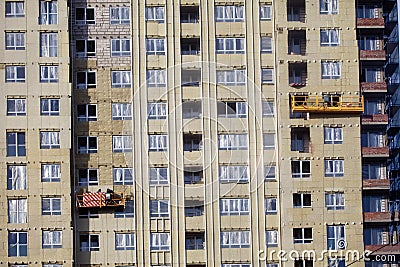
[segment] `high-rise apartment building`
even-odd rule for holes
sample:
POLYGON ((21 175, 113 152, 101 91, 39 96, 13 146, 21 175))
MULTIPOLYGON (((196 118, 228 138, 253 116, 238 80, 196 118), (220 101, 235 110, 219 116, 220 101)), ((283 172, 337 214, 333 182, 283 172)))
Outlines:
MULTIPOLYGON (((385 142, 386 134, 385 96, 388 90, 385 81, 392 63, 385 57, 397 49, 384 38, 396 26, 385 24, 384 15, 397 8, 394 1, 378 1, 374 4, 344 0, 281 0, 277 1, 251 0, 103 0, 39 0, 5 0, 0 6, 4 13, 1 25, 4 39, 0 62, 3 66, 1 128, 0 148, 3 152, 0 199, 4 211, 0 221, 0 234, 4 249, 0 256, 0 266, 119 266, 262 267, 363 266, 362 254, 366 248, 379 253, 396 253, 396 221, 389 211, 395 202, 395 189, 390 193, 386 165, 390 150, 385 142)), ((395 77, 399 71, 394 68, 392 73, 395 77)), ((370 267, 384 265, 373 262, 370 267)))

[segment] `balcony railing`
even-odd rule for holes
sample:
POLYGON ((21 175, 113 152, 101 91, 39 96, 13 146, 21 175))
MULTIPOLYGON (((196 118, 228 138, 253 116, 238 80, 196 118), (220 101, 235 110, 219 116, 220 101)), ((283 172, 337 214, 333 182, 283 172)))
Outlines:
POLYGON ((353 96, 332 95, 318 96, 298 96, 296 95, 291 97, 291 104, 292 112, 332 112, 355 113, 364 112, 364 102, 363 97, 353 96))

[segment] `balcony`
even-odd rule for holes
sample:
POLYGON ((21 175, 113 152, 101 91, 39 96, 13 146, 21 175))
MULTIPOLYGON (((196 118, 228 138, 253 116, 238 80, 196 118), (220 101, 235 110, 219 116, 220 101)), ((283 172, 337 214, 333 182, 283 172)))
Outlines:
POLYGON ((380 254, 399 254, 400 250, 400 244, 396 244, 392 245, 390 244, 386 244, 388 245, 366 245, 365 248, 366 250, 373 251, 379 251, 374 253, 373 254, 373 255, 380 254))
POLYGON ((361 82, 361 91, 364 92, 381 93, 386 93, 387 91, 387 86, 385 82, 361 82))
POLYGON ((386 128, 388 135, 392 134, 400 129, 400 120, 399 118, 393 119, 395 118, 390 118, 388 121, 387 130, 386 128))
POLYGON ((357 21, 357 27, 360 28, 384 28, 385 26, 384 18, 358 18, 357 21))
POLYGON ((363 214, 365 223, 366 222, 390 222, 391 220, 391 213, 389 212, 364 212, 363 214))
POLYGON ((388 157, 389 155, 389 147, 385 146, 386 147, 362 147, 362 156, 365 157, 388 157))
POLYGON ((291 98, 291 106, 292 112, 305 112, 320 113, 329 112, 336 113, 334 112, 345 113, 360 113, 364 111, 364 102, 363 97, 353 96, 332 95, 316 96, 293 95, 291 98))
POLYGON ((380 190, 378 189, 385 190, 389 190, 390 186, 390 180, 388 179, 370 179, 366 180, 363 180, 363 189, 380 190))
POLYGON ((387 124, 388 122, 388 115, 386 114, 374 114, 370 115, 362 115, 361 118, 362 124, 366 125, 383 124, 387 124))
POLYGON ((386 54, 385 50, 360 50, 360 59, 363 60, 385 60, 386 58, 386 54))

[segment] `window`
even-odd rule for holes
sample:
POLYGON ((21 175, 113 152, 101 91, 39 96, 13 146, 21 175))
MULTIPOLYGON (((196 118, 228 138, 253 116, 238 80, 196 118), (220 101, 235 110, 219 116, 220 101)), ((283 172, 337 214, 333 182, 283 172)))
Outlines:
POLYGON ((114 88, 130 88, 131 86, 131 71, 111 71, 111 87, 114 88))
POLYGON ((166 21, 164 20, 165 14, 164 16, 165 11, 163 6, 154 6, 150 7, 146 7, 145 10, 145 15, 146 21, 152 21, 160 23, 164 23, 166 21))
POLYGON ((270 100, 267 100, 262 102, 262 107, 263 117, 273 117, 274 115, 274 101, 270 100))
POLYGON ((112 106, 112 119, 115 120, 132 120, 132 105, 128 103, 113 103, 112 106))
POLYGON ((97 153, 97 137, 89 136, 80 136, 82 137, 77 137, 78 149, 78 154, 84 154, 97 153))
POLYGON ((170 233, 151 233, 151 250, 170 250, 170 233))
POLYGON ((94 71, 80 71, 76 73, 76 87, 79 89, 85 89, 92 88, 96 88, 96 72, 94 71))
POLYGON ((309 178, 311 174, 310 171, 310 161, 293 161, 292 160, 291 165, 292 178, 309 178))
POLYGON ((262 36, 260 41, 261 49, 261 53, 272 53, 272 38, 268 36, 262 36))
POLYGON ((7 116, 25 116, 26 114, 26 99, 24 98, 8 98, 7 101, 7 116))
POLYGON ((274 69, 267 68, 263 68, 261 71, 261 75, 262 83, 265 84, 269 84, 274 83, 273 70, 274 69))
POLYGON ((249 215, 249 199, 221 199, 220 202, 220 214, 221 216, 228 215, 249 215))
POLYGON ((99 242, 99 235, 97 234, 80 234, 80 251, 86 251, 84 252, 93 251, 99 251, 100 247, 99 242))
POLYGON ((78 185, 81 186, 88 186, 97 185, 99 184, 98 173, 98 169, 79 169, 78 172, 78 185))
POLYGON ((28 233, 26 232, 8 232, 8 257, 16 257, 27 256, 28 254, 28 233))
POLYGON ((340 258, 329 258, 328 261, 328 266, 333 267, 346 267, 345 260, 346 259, 340 258))
POLYGON ((152 103, 148 103, 147 107, 148 113, 148 119, 166 119, 167 115, 167 103, 163 102, 154 102, 152 103))
POLYGON ((341 69, 340 62, 336 62, 333 61, 329 62, 323 62, 321 63, 322 71, 322 79, 340 79, 341 75, 341 69))
POLYGON ((75 11, 75 23, 79 25, 90 24, 95 24, 95 9, 93 8, 76 8, 75 11))
POLYGON ((165 39, 157 38, 153 39, 146 39, 146 51, 147 55, 165 55, 166 51, 165 50, 165 39))
POLYGON ((277 246, 278 244, 278 231, 276 230, 266 230, 265 235, 266 233, 266 245, 269 247, 273 246, 277 246))
POLYGON ((223 117, 228 118, 230 117, 243 118, 247 117, 247 103, 245 102, 217 102, 217 112, 219 117, 223 117))
POLYGON ((387 177, 386 174, 386 162, 369 162, 367 163, 363 163, 362 168, 362 178, 365 179, 384 179, 387 177))
POLYGON ((47 231, 42 231, 42 247, 43 249, 50 248, 62 248, 62 232, 61 230, 57 230, 49 231, 45 230, 47 231))
POLYGON ((129 56, 131 55, 130 44, 131 44, 131 40, 129 39, 112 39, 111 42, 111 56, 129 56))
POLYGON ((152 167, 154 168, 149 168, 149 181, 151 185, 169 184, 168 172, 168 168, 166 167, 152 167))
POLYGON ((61 215, 61 198, 49 198, 46 197, 42 198, 42 215, 61 215))
POLYGON ((128 7, 110 7, 110 24, 129 24, 130 22, 130 8, 128 7))
POLYGON ((156 134, 154 135, 149 135, 149 151, 166 151, 168 148, 168 144, 167 135, 156 134))
POLYGON ((378 50, 382 49, 381 44, 382 44, 380 39, 376 36, 360 36, 358 40, 358 45, 360 50, 378 50))
POLYGON ((277 263, 267 263, 266 262, 265 267, 279 267, 279 264, 277 263))
POLYGON ((198 168, 194 168, 186 167, 184 171, 184 184, 196 184, 203 183, 203 171, 198 171, 198 168))
POLYGON ((154 218, 156 217, 160 218, 161 217, 169 217, 169 201, 167 200, 151 200, 150 203, 150 217, 154 218))
POLYGON ((245 53, 245 38, 217 38, 216 41, 216 53, 219 54, 240 54, 245 53))
POLYGON ((312 267, 314 266, 313 259, 309 258, 308 260, 302 259, 296 259, 294 262, 294 267, 312 267))
POLYGON ((115 250, 134 250, 135 248, 135 234, 133 233, 115 233, 115 250))
POLYGON ((250 232, 248 231, 224 231, 226 232, 221 232, 220 236, 221 248, 249 248, 250 246, 250 232))
POLYGON ((219 178, 220 182, 236 182, 245 183, 249 182, 249 179, 248 166, 242 165, 220 165, 219 168, 219 178))
POLYGON ((216 6, 215 9, 215 20, 218 22, 242 22, 245 20, 244 11, 244 6, 237 6, 232 5, 228 6, 216 6))
POLYGON ((59 22, 58 21, 57 0, 52 0, 54 1, 48 0, 41 0, 40 3, 40 16, 39 20, 41 25, 47 25, 56 24, 59 22))
POLYGON ((25 198, 19 198, 17 199, 9 199, 8 202, 8 223, 18 224, 22 223, 26 223, 28 222, 27 205, 27 199, 25 198))
POLYGON ((274 150, 275 148, 275 134, 273 133, 264 133, 263 136, 263 146, 264 150, 274 150))
POLYGON ((41 181, 44 182, 60 182, 61 180, 61 175, 60 164, 41 164, 41 181))
POLYGON ((60 132, 56 131, 54 132, 46 131, 44 132, 40 132, 40 148, 43 149, 55 149, 60 148, 60 132))
POLYGON ((264 167, 264 176, 266 181, 267 181, 274 180, 272 181, 276 180, 276 167, 273 165, 268 165, 264 167))
POLYGON ((114 218, 133 218, 134 216, 134 201, 130 200, 126 200, 125 203, 125 208, 119 209, 117 208, 114 213, 114 218))
POLYGON ((91 208, 89 209, 80 209, 79 212, 79 218, 82 219, 95 218, 99 218, 98 209, 96 208, 91 208))
POLYGON ((40 33, 40 57, 57 57, 58 55, 58 34, 56 33, 40 33))
POLYGON ((345 243, 346 245, 345 238, 345 232, 344 225, 328 225, 327 228, 327 244, 328 250, 334 250, 345 249, 345 243))
POLYGON ((22 1, 6 1, 5 4, 5 13, 6 17, 24 17, 24 2, 22 1))
POLYGON ((324 127, 324 143, 327 144, 342 144, 343 140, 343 133, 342 128, 336 128, 328 127, 324 127))
POLYGON ((251 267, 251 264, 240 264, 237 263, 233 264, 221 264, 221 267, 251 267))
POLYGON ((325 176, 328 177, 340 177, 344 176, 344 160, 325 160, 325 176))
MULTIPOLYGON (((378 67, 371 67, 367 68, 363 68, 362 71, 362 77, 364 82, 383 82, 384 80, 384 72, 382 68, 378 67)), ((371 99, 372 101, 377 99, 371 99)), ((382 113, 383 112, 379 113, 382 114, 382 113)))
POLYGON ((6 50, 25 50, 25 33, 17 32, 6 32, 6 47, 5 45, 6 50))
POLYGON ((383 147, 386 145, 385 138, 385 132, 365 132, 361 133, 361 146, 364 147, 383 147))
POLYGON ((77 117, 78 121, 97 121, 97 104, 85 104, 81 105, 77 105, 77 117))
POLYGON ((246 70, 217 70, 216 74, 217 80, 217 84, 221 85, 225 85, 238 86, 246 85, 246 78, 247 80, 246 74, 246 70))
POLYGON ((266 198, 265 201, 265 213, 268 215, 272 214, 276 214, 277 212, 277 200, 274 196, 274 198, 270 197, 272 198, 266 198))
POLYGON ((261 5, 260 8, 260 20, 271 20, 271 17, 272 9, 271 5, 261 5))
POLYGON ((7 189, 10 190, 26 190, 27 180, 26 165, 8 165, 7 168, 7 189))
POLYGON ((384 114, 385 110, 385 100, 382 98, 369 98, 364 100, 364 114, 368 115, 379 114, 384 114))
POLYGON ((379 18, 379 14, 380 10, 378 6, 373 4, 368 4, 364 5, 357 5, 357 18, 379 18))
POLYGON ((24 83, 25 81, 25 66, 6 66, 6 83, 24 83))
POLYGON ((365 195, 367 196, 363 196, 362 201, 363 208, 363 212, 382 212, 386 210, 386 202, 384 198, 384 196, 376 195, 365 195))
POLYGON ((320 14, 337 14, 338 12, 338 0, 320 0, 320 14))
POLYGON ((330 193, 325 193, 325 205, 328 210, 343 210, 345 206, 344 192, 332 192, 330 193))
POLYGON ((383 245, 387 244, 387 231, 388 233, 387 227, 366 227, 365 226, 363 236, 364 234, 364 244, 367 245, 383 245))
POLYGON ((58 66, 40 66, 40 82, 43 83, 57 83, 59 79, 58 76, 58 66))
POLYGON ((309 193, 294 193, 293 196, 293 207, 296 208, 310 208, 311 206, 311 194, 309 193))
POLYGON ((58 116, 60 113, 60 99, 46 98, 44 98, 40 100, 40 111, 42 116, 58 116))
POLYGON ((220 134, 218 135, 219 149, 222 150, 244 150, 248 149, 248 135, 246 134, 220 134))
POLYGON ((148 87, 165 87, 166 85, 166 70, 162 69, 158 69, 156 70, 147 70, 146 73, 146 83, 148 87))
POLYGON ((26 154, 25 133, 23 132, 8 132, 7 135, 7 156, 26 156, 26 154))
POLYGON ((43 264, 42 267, 63 267, 63 265, 61 264, 43 264))
POLYGON ((113 175, 114 185, 133 185, 133 169, 131 168, 113 168, 113 175))
POLYGON ((75 46, 76 52, 76 57, 81 58, 91 57, 95 57, 96 55, 96 41, 94 40, 88 40, 82 39, 84 40, 76 40, 75 45, 76 43, 76 48, 75 46))
POLYGON ((340 30, 338 29, 321 29, 320 32, 320 46, 339 46, 340 42, 339 39, 340 30))
POLYGON ((312 243, 313 239, 312 234, 312 228, 293 228, 293 236, 294 244, 301 244, 312 243))

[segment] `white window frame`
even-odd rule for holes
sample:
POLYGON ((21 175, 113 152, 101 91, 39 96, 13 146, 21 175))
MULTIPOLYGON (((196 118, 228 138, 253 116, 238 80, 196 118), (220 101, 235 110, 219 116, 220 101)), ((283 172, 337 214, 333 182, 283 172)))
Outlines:
POLYGON ((150 240, 151 240, 150 249, 150 250, 155 251, 166 251, 170 250, 170 233, 151 233, 150 240))
POLYGON ((43 149, 58 149, 61 147, 60 144, 60 131, 40 131, 40 148, 43 149))
POLYGON ((310 178, 311 176, 311 161, 307 160, 293 160, 295 161, 291 161, 291 172, 292 178, 298 179, 301 178, 310 178), (292 165, 293 162, 299 162, 299 169, 300 169, 298 173, 294 172, 292 165), (303 172, 303 169, 306 167, 302 165, 307 163, 308 162, 310 170, 309 172, 303 172))
POLYGON ((79 58, 84 58, 95 57, 96 55, 96 40, 92 39, 79 39, 75 41, 75 47, 76 57, 79 58), (83 51, 78 51, 77 48, 78 47, 77 42, 83 42, 84 46, 84 47, 83 51), (88 51, 88 44, 89 42, 93 42, 94 44, 94 51, 88 51))
POLYGON ((80 247, 80 251, 86 252, 93 251, 99 251, 100 249, 100 235, 98 234, 80 234, 79 239, 80 247), (82 242, 82 237, 86 237, 84 238, 88 240, 88 242, 82 242), (94 239, 97 239, 97 243, 96 245, 96 240, 92 240, 94 239))
POLYGON ((24 17, 25 15, 24 10, 25 12, 25 5, 24 1, 5 1, 5 16, 8 17, 24 17), (8 10, 6 9, 9 8, 8 10))
POLYGON ((274 82, 274 69, 272 68, 262 68, 261 71, 261 80, 262 84, 273 84, 274 82))
POLYGON ((251 267, 251 264, 233 263, 235 264, 221 264, 221 267, 251 267))
POLYGON ((50 215, 50 216, 61 215, 62 213, 62 201, 61 197, 42 197, 41 203, 42 203, 41 213, 43 216, 50 215), (45 210, 45 205, 48 205, 48 211, 47 208, 45 210), (59 204, 59 210, 57 207, 59 204))
POLYGON ((146 81, 147 87, 165 87, 166 85, 166 77, 167 73, 165 69, 158 69, 154 70, 147 70, 146 73, 146 81))
POLYGON ((111 87, 114 88, 131 88, 132 85, 131 72, 130 70, 113 70, 115 71, 111 71, 111 87))
POLYGON ((111 47, 111 56, 114 57, 123 57, 130 56, 131 54, 131 39, 111 39, 110 43, 111 47))
POLYGON ((60 112, 60 99, 56 98, 41 98, 40 103, 40 115, 43 116, 59 116, 60 112))
POLYGON ((28 202, 26 198, 11 198, 9 199, 8 200, 8 223, 12 224, 16 224, 27 223, 28 221, 28 202))
POLYGON ((42 163, 41 166, 41 181, 44 182, 60 182, 61 180, 61 165, 58 163, 42 163))
POLYGON ((43 264, 42 267, 63 267, 63 265, 61 264, 43 264))
POLYGON ((343 177, 344 175, 344 160, 324 160, 325 177, 343 177))
POLYGON ((234 5, 218 6, 219 5, 215 6, 215 21, 218 22, 244 22, 245 20, 245 9, 244 5, 234 5))
POLYGON ((267 197, 264 202, 265 206, 265 214, 269 215, 273 214, 277 214, 277 198, 275 197, 267 197))
POLYGON ((78 154, 84 154, 97 153, 98 149, 98 138, 95 136, 78 136, 77 139, 77 150, 78 154), (90 145, 90 139, 93 139, 91 138, 95 138, 96 142, 96 147, 94 148, 90 148, 89 143, 90 145), (86 146, 80 148, 79 145, 79 140, 81 139, 86 139, 86 146))
POLYGON ((217 109, 218 113, 218 117, 231 118, 245 118, 247 117, 248 107, 247 102, 239 101, 228 101, 230 102, 222 101, 218 101, 217 104, 218 108, 217 109), (224 110, 221 109, 223 108, 224 110), (222 113, 220 112, 223 111, 222 113))
POLYGON ((92 186, 99 185, 99 170, 97 169, 91 168, 88 168, 84 169, 78 169, 77 175, 78 181, 78 186, 92 186), (84 174, 85 174, 85 176, 81 175, 84 174), (95 174, 95 176, 92 175, 95 174))
POLYGON ((340 127, 324 127, 324 144, 342 144, 343 140, 343 129, 340 127))
POLYGON ((26 75, 26 73, 25 66, 7 66, 5 67, 6 71, 6 78, 5 82, 8 83, 25 83, 26 75))
POLYGON ((328 210, 344 210, 345 208, 345 197, 344 192, 325 192, 325 206, 327 209, 328 210))
POLYGON ((260 49, 261 53, 272 53, 272 37, 268 36, 261 36, 260 39, 260 49))
POLYGON ((216 38, 216 53, 219 54, 244 54, 246 50, 246 39, 244 38, 238 38, 230 37, 228 38, 216 38))
POLYGON ((40 1, 40 5, 39 12, 40 10, 39 19, 39 24, 44 25, 53 25, 58 24, 58 5, 57 0, 52 0, 54 1, 48 0, 42 0, 40 1))
POLYGON ((153 218, 169 218, 170 214, 170 209, 169 200, 150 200, 150 217, 153 218), (168 209, 166 210, 165 211, 165 206, 168 209))
POLYGON ((234 86, 242 86, 246 85, 247 76, 246 75, 246 70, 242 69, 237 69, 239 70, 217 70, 216 72, 217 84, 221 85, 234 86))
POLYGON ((42 230, 42 248, 44 249, 53 248, 51 249, 58 248, 62 248, 62 230, 42 230))
POLYGON ((152 102, 147 104, 148 119, 166 119, 167 117, 167 110, 168 106, 166 102, 152 102))
POLYGON ((133 185, 134 180, 133 173, 133 168, 125 167, 123 168, 113 168, 113 184, 116 185, 133 185))
POLYGON ((59 77, 58 73, 59 69, 58 65, 48 65, 44 66, 40 66, 40 82, 43 83, 56 83, 59 81, 59 77))
POLYGON ((292 198, 293 196, 293 207, 296 208, 311 208, 312 206, 312 197, 311 193, 293 193, 292 198), (295 206, 294 199, 295 195, 299 195, 300 197, 300 202, 301 202, 299 206, 295 206), (310 205, 306 205, 304 199, 305 195, 310 195, 310 205))
POLYGON ((159 23, 164 23, 165 21, 165 7, 163 6, 149 6, 145 7, 145 17, 146 21, 153 21, 159 23), (163 16, 160 16, 161 15, 163 16))
POLYGON ((264 133, 263 136, 263 149, 266 150, 274 150, 275 148, 275 133, 264 133), (271 142, 272 139, 272 144, 271 142))
POLYGON ((133 200, 126 200, 124 209, 117 209, 114 213, 114 218, 134 218, 135 214, 135 204, 133 200))
POLYGON ((149 151, 164 151, 168 150, 168 135, 164 134, 150 134, 149 137, 149 151))
POLYGON ((163 38, 146 38, 146 54, 149 55, 165 55, 166 53, 166 40, 163 38))
POLYGON ((150 185, 164 185, 169 184, 169 171, 168 167, 150 167, 149 170, 149 181, 150 185), (164 171, 165 173, 167 175, 164 175, 164 171))
POLYGON ((221 231, 220 236, 220 244, 221 248, 249 248, 251 244, 250 239, 250 231, 221 231))
POLYGON ((132 136, 128 135, 121 135, 119 136, 113 136, 113 152, 116 153, 121 153, 132 152, 132 145, 133 139, 132 141, 132 136))
POLYGON ((112 120, 132 120, 132 104, 130 103, 112 103, 112 120))
POLYGON ((260 7, 260 20, 271 20, 272 18, 272 5, 261 4, 260 7))
POLYGON ((97 121, 97 116, 98 118, 97 111, 97 104, 83 104, 81 105, 77 105, 77 120, 80 121, 97 121), (85 114, 80 114, 78 107, 82 107, 84 106, 85 108, 85 114), (92 115, 91 116, 90 107, 95 107, 96 112, 94 113, 96 114, 92 115))
POLYGON ((18 257, 27 256, 28 252, 28 243, 29 241, 28 236, 28 232, 24 232, 20 231, 20 232, 15 231, 12 231, 8 232, 8 257, 18 257), (16 243, 10 243, 10 236, 12 235, 16 235, 16 243), (16 248, 16 252, 14 256, 14 254, 10 254, 10 248, 16 248), (26 243, 22 243, 22 240, 26 240, 26 243), (24 238, 20 237, 23 235, 27 236, 24 238))
POLYGON ((98 72, 89 70, 85 70, 83 71, 79 71, 75 74, 77 74, 76 81, 76 87, 79 89, 85 89, 92 88, 96 88, 97 84, 97 73, 98 72), (85 79, 84 83, 79 83, 78 78, 78 74, 80 73, 84 73, 85 77, 85 79), (89 75, 94 75, 94 85, 93 83, 89 83, 89 75))
POLYGON ((7 190, 26 190, 27 186, 27 176, 26 165, 7 165, 7 190))
POLYGON ((265 165, 264 168, 264 177, 265 181, 276 181, 276 166, 274 165, 265 165))
POLYGON ((110 24, 113 25, 129 24, 130 22, 130 8, 128 7, 110 7, 110 24))
POLYGON ((296 244, 308 244, 313 242, 313 229, 311 227, 308 227, 304 228, 293 228, 293 243, 296 244), (300 238, 296 238, 295 235, 295 230, 300 230, 301 237, 300 238), (307 237, 306 236, 306 229, 311 229, 311 238, 307 237))
POLYGON ((58 55, 58 33, 56 32, 41 32, 40 35, 40 57, 57 57, 58 55))
POLYGON ((231 182, 238 183, 248 183, 249 181, 249 169, 247 165, 220 165, 219 168, 219 181, 222 183, 233 183, 231 182))
POLYGON ((272 100, 266 100, 262 102, 262 107, 263 117, 274 117, 274 101, 272 100))
POLYGON ((320 14, 338 14, 339 9, 338 6, 338 0, 320 0, 320 14))
POLYGON ((132 232, 128 233, 115 233, 115 250, 134 250, 135 248, 135 234, 132 232))
POLYGON ((7 32, 5 33, 6 37, 6 41, 5 48, 7 50, 25 50, 25 33, 23 32, 7 32))
POLYGON ((337 61, 325 61, 321 62, 321 78, 324 79, 340 79, 341 77, 341 62, 337 61))
POLYGON ((227 198, 223 199, 220 199, 220 214, 221 216, 225 216, 230 215, 228 216, 237 215, 249 215, 250 213, 250 200, 245 198, 227 198))
POLYGON ((278 230, 272 229, 274 230, 267 230, 265 231, 266 239, 266 243, 267 247, 276 246, 278 246, 278 230))
POLYGON ((7 116, 25 116, 26 114, 26 99, 24 98, 7 98, 7 116))
POLYGON ((76 7, 75 10, 75 24, 78 25, 82 25, 95 24, 96 18, 96 12, 95 8, 80 7, 76 7), (77 10, 79 9, 83 9, 84 11, 84 15, 83 19, 77 20, 77 10), (93 10, 94 18, 92 19, 88 19, 87 12, 89 10, 93 10))
POLYGON ((320 46, 339 46, 340 44, 340 29, 321 29, 320 32, 320 46), (326 39, 324 41, 324 37, 323 37, 324 35, 326 39))
POLYGON ((327 246, 328 250, 338 250, 345 249, 346 239, 345 230, 345 226, 343 225, 327 225, 327 246), (343 246, 343 247, 340 246, 344 245, 343 246))
POLYGON ((247 150, 248 148, 248 134, 219 134, 218 137, 218 146, 219 150, 247 150))

